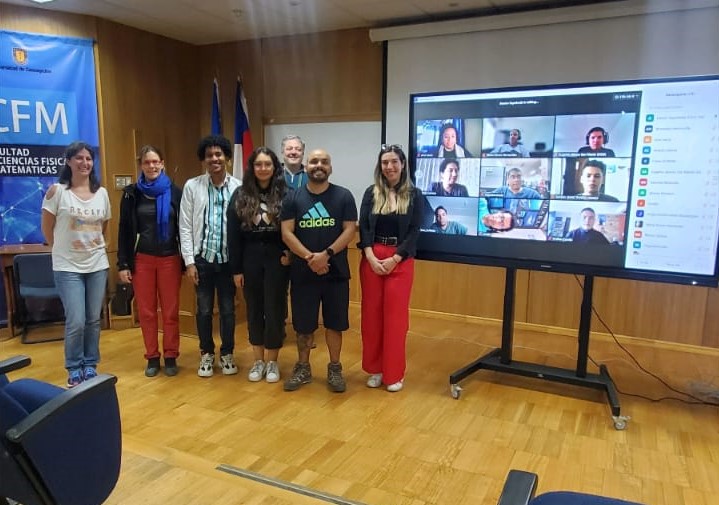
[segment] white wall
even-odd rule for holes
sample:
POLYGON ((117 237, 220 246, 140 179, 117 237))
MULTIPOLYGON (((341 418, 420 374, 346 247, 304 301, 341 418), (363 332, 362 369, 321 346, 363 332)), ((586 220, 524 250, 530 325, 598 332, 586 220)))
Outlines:
POLYGON ((381 123, 376 121, 369 122, 345 122, 265 125, 265 139, 267 146, 274 150, 281 159, 281 141, 284 136, 291 134, 300 136, 306 144, 305 159, 310 150, 319 148, 327 150, 332 159, 333 171, 330 178, 331 182, 348 188, 354 195, 358 209, 365 189, 373 183, 373 174, 381 143, 381 123))
MULTIPOLYGON (((388 42, 387 141, 407 144, 409 136, 408 124, 409 98, 411 93, 437 91, 604 81, 698 75, 719 74, 719 2, 712 0, 673 0, 669 3, 659 1, 649 5, 661 4, 690 9, 643 14, 635 14, 643 2, 629 2, 634 9, 621 5, 610 12, 613 17, 593 19, 593 8, 599 14, 609 14, 595 5, 572 9, 580 15, 564 16, 567 20, 559 22, 549 11, 516 16, 522 26, 513 26, 506 20, 512 16, 501 16, 497 23, 508 28, 494 29, 491 18, 483 18, 483 31, 475 32, 421 36, 422 32, 437 33, 433 25, 424 25, 417 28, 405 27, 403 38, 388 42), (543 15, 548 24, 541 24, 543 15)), ((372 33, 373 40, 381 40, 384 33, 389 38, 390 28, 381 33, 372 33)), ((466 23, 461 22, 456 25, 466 31, 466 23)))

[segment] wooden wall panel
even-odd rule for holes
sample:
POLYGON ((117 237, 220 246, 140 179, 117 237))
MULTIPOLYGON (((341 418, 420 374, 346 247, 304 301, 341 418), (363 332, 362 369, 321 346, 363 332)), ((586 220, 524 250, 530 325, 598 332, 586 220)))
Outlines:
MULTIPOLYGON (((530 278, 527 292, 528 306, 527 322, 542 325, 574 329, 578 327, 579 321, 579 313, 582 296, 582 291, 574 277, 570 275, 533 271, 528 273, 530 278)), ((579 280, 583 281, 583 277, 579 276, 579 280)))
POLYGON ((13 31, 69 36, 96 39, 96 18, 88 16, 69 14, 47 10, 0 3, 0 28, 13 31))
POLYGON ((707 292, 706 304, 704 308, 704 312, 703 331, 701 345, 708 347, 719 348, 719 289, 708 289, 707 292))
POLYGON ((354 245, 358 241, 354 240, 348 248, 348 260, 350 268, 351 277, 350 282, 350 301, 360 303, 361 301, 361 288, 359 276, 359 266, 362 255, 361 251, 354 245))
POLYGON ((265 93, 264 122, 269 123, 284 123, 381 120, 382 69, 382 44, 370 42, 367 29, 356 29, 296 36, 263 39, 262 46, 265 93))
MULTIPOLYGON (((135 159, 138 148, 145 144, 153 144, 163 150, 168 174, 181 189, 187 179, 199 173, 199 163, 195 155, 197 143, 200 136, 198 103, 196 98, 199 94, 196 64, 198 49, 193 46, 104 20, 98 20, 98 53, 104 153, 104 174, 115 218, 111 222, 108 234, 111 263, 110 285, 114 286, 117 276, 115 267, 121 191, 114 188, 115 175, 132 174, 136 181, 138 170, 135 159)), ((194 289, 183 279, 181 302, 181 326, 183 331, 195 332, 195 304, 194 289)))
MULTIPOLYGON (((114 175, 127 174, 137 175, 137 166, 135 160, 137 144, 152 143, 164 151, 169 173, 180 187, 197 172, 198 163, 195 153, 199 132, 197 103, 195 99, 198 93, 197 80, 191 63, 196 56, 196 47, 104 20, 98 20, 98 54, 103 120, 105 176, 114 210, 119 213, 120 190, 115 190, 113 184, 114 175)), ((110 249, 116 250, 117 220, 110 226, 110 249)))
MULTIPOLYGON (((717 348, 705 336, 705 310, 710 292, 718 291, 704 288, 616 279, 596 278, 594 283, 593 304, 599 315, 615 334, 694 345, 707 345, 717 348)), ((529 290, 529 322, 543 325, 574 329, 578 328, 582 289, 573 275, 538 272, 532 272, 529 290)), ((592 331, 605 333, 609 332, 593 314, 592 331)), ((584 282, 583 276, 577 276, 580 282, 584 282)))
POLYGON ((504 282, 504 270, 498 268, 425 261, 416 261, 415 276, 410 307, 417 309, 498 319, 502 317, 504 282))
MULTIPOLYGON (((594 304, 600 314, 615 333, 637 337, 702 346, 704 327, 704 313, 708 289, 696 287, 613 279, 596 279, 594 304)), ((598 331, 604 331, 599 325, 593 322, 593 327, 598 331)))

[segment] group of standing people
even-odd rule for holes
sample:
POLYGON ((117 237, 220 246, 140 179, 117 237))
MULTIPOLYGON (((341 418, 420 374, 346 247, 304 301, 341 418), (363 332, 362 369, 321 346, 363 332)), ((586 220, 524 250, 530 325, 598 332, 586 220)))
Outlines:
MULTIPOLYGON (((196 289, 196 316, 200 355, 197 375, 210 378, 215 372, 215 348, 212 329, 215 294, 218 300, 220 345, 219 368, 225 376, 239 373, 234 357, 235 292, 242 289, 246 305, 249 341, 254 355, 247 379, 272 383, 280 381, 279 353, 284 343, 289 286, 292 324, 297 336, 297 360, 283 388, 291 392, 312 381, 310 358, 321 311, 329 357, 326 381, 331 392, 347 390, 341 362, 342 332, 349 328, 349 266, 347 248, 357 232, 357 208, 350 190, 329 182, 333 161, 324 149, 310 151, 304 166, 305 143, 295 135, 282 140, 283 165, 271 149, 259 146, 250 156, 241 182, 227 172, 233 147, 225 137, 213 135, 201 139, 196 153, 205 173, 188 180, 181 191, 166 174, 161 150, 145 145, 138 154, 139 180, 123 189, 118 240, 118 269, 120 282, 133 284, 145 349, 145 376, 154 377, 163 369, 169 377, 178 374, 179 338, 179 294, 183 269, 196 289), (162 344, 158 343, 158 300, 162 316, 162 344)), ((406 362, 405 349, 416 244, 425 200, 409 178, 406 156, 399 145, 381 146, 374 172, 374 183, 365 191, 359 215, 361 262, 363 369, 369 374, 367 385, 395 392, 403 388, 406 362)), ((91 146, 78 142, 68 147, 59 181, 49 189, 43 202, 42 232, 53 249, 53 269, 66 314, 65 359, 69 388, 95 376, 99 358, 100 317, 109 267, 103 234, 111 214, 108 196, 93 172, 94 152, 91 146)))

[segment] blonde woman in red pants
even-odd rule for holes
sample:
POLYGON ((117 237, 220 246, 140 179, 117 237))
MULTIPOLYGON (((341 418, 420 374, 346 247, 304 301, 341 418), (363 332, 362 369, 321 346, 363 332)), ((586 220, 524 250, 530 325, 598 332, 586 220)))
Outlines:
POLYGON ((358 246, 363 252, 360 268, 360 278, 362 290, 361 323, 363 347, 362 368, 370 374, 367 383, 368 387, 376 388, 385 385, 388 391, 397 392, 403 388, 406 363, 406 337, 409 325, 409 302, 414 273, 414 259, 423 211, 424 198, 409 178, 406 156, 399 145, 384 145, 379 153, 374 173, 374 184, 365 191, 360 210, 360 241, 358 246))

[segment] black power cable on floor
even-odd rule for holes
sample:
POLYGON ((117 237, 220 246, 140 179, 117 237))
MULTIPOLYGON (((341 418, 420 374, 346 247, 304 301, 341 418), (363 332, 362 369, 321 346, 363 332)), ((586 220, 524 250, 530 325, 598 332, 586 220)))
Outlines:
MULTIPOLYGON (((653 402, 658 402, 672 400, 694 405, 706 405, 719 407, 719 403, 707 401, 693 394, 678 389, 670 385, 662 378, 656 374, 646 369, 637 359, 617 338, 612 330, 600 315, 593 304, 591 307, 592 312, 611 336, 616 344, 631 360, 641 371, 658 381, 668 389, 673 392, 690 398, 695 401, 687 400, 683 398, 674 397, 670 396, 657 398, 652 398, 638 394, 624 392, 615 384, 617 391, 624 395, 641 398, 653 402)), ((575 273, 574 277, 581 289, 584 289, 583 283, 575 273)), ((589 361, 599 368, 601 366, 588 354, 589 361)))

